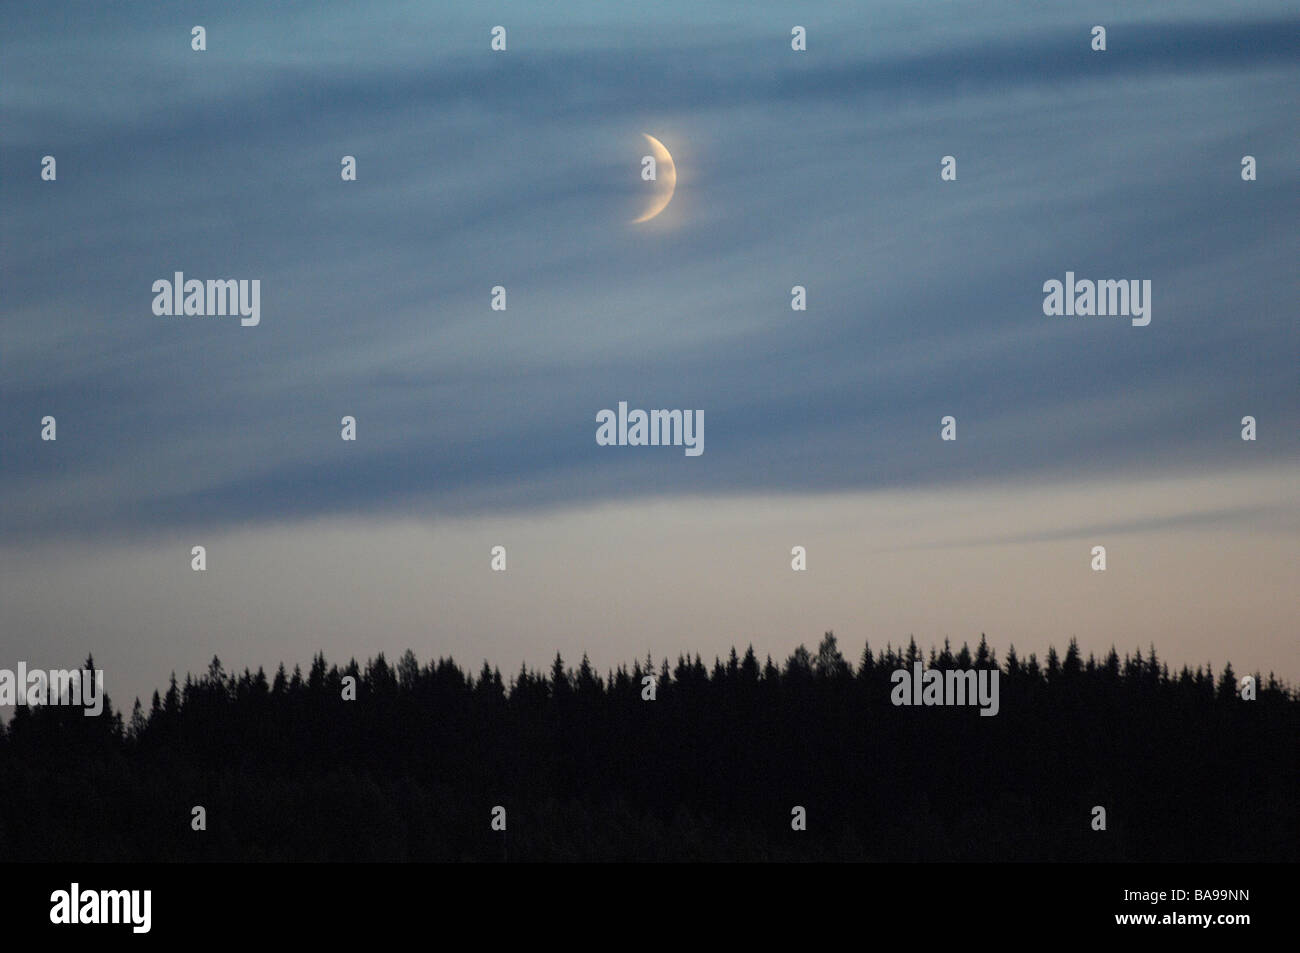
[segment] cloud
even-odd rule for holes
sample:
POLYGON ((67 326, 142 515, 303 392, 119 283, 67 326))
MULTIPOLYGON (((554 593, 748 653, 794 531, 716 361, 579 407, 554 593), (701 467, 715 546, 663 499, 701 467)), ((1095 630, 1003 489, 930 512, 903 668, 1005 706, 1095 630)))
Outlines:
POLYGON ((17 146, 2 155, 5 313, 0 349, 0 523, 14 537, 135 532, 391 512, 485 513, 641 496, 832 491, 1038 479, 1046 474, 1137 473, 1296 459, 1294 380, 1295 141, 1298 20, 1267 4, 1251 23, 1197 19, 1186 4, 1153 21, 1115 21, 1107 54, 1090 54, 1076 18, 994 5, 985 21, 918 32, 905 5, 885 5, 863 45, 849 7, 833 7, 804 59, 788 53, 784 11, 762 7, 769 47, 675 8, 622 21, 607 12, 568 33, 511 6, 512 52, 494 60, 473 17, 438 28, 424 12, 402 33, 403 6, 357 30, 299 6, 277 23, 256 5, 234 5, 212 22, 210 54, 178 52, 174 26, 94 11, 81 31, 14 16, 0 96, 17 146), (594 413, 625 398, 635 405, 704 408, 710 436, 703 458, 596 447, 594 413), (1153 324, 1043 317, 1041 283, 1070 269, 1087 276, 1153 279, 1153 324), (152 316, 150 283, 179 269, 193 277, 260 277, 263 325, 152 316), (654 232, 627 228, 643 129, 662 137, 678 160, 679 192, 654 232), (1261 181, 1242 184, 1235 169, 1244 151, 1261 157, 1261 181), (46 150, 59 156, 59 182, 41 183, 33 170, 46 150), (1244 413, 1260 419, 1260 442, 1245 446, 1235 435, 1244 413), (959 182, 938 182, 939 156, 958 156, 959 182), (938 419, 958 416, 959 442, 940 444, 938 419), (59 417, 58 444, 38 441, 42 415, 59 417), (358 155, 360 180, 338 181, 342 154, 358 155), (338 440, 341 415, 358 417, 357 445, 338 440), (809 311, 789 311, 791 285, 809 287, 809 311), (488 291, 507 285, 509 311, 489 311, 488 291))
POLYGON ((335 662, 414 649, 421 660, 450 655, 476 670, 484 658, 510 675, 522 661, 543 669, 558 650, 571 662, 587 652, 599 672, 652 652, 656 661, 685 651, 724 656, 732 644, 783 659, 800 641, 814 645, 831 628, 854 660, 864 644, 975 642, 983 631, 1002 656, 1012 642, 1023 657, 1078 636, 1084 653, 1155 647, 1171 665, 1233 662, 1235 669, 1297 677, 1293 621, 1298 492, 1291 467, 1254 467, 1138 480, 1114 477, 828 494, 730 494, 727 498, 674 494, 459 517, 427 516, 298 518, 234 528, 215 525, 128 541, 44 540, 34 545, 0 544, 0 621, 10 658, 49 668, 74 666, 92 651, 117 706, 165 687, 168 672, 203 671, 214 652, 233 670, 307 662, 319 650, 335 662), (190 571, 190 546, 207 546, 207 572, 190 571), (1107 546, 1108 571, 1090 570, 1092 545, 1107 546), (793 545, 807 547, 808 571, 790 570, 793 545), (490 570, 490 549, 507 547, 507 572, 490 570))

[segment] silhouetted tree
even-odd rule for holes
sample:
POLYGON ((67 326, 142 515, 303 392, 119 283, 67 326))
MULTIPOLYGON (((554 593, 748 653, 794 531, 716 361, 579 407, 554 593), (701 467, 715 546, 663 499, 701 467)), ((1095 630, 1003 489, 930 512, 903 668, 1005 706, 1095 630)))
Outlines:
POLYGON ((761 670, 752 646, 706 668, 699 653, 661 662, 655 702, 643 702, 637 673, 655 675, 652 658, 598 677, 585 654, 575 675, 557 652, 548 677, 523 665, 507 685, 487 660, 474 678, 447 657, 421 665, 409 650, 391 667, 383 656, 338 668, 317 652, 308 673, 226 672, 215 655, 204 674, 154 693, 147 715, 137 699, 128 726, 107 697, 102 720, 59 706, 19 707, 0 734, 0 831, 7 860, 501 859, 499 840, 485 836, 484 804, 510 804, 511 859, 622 858, 957 860, 1297 860, 1294 749, 1300 702, 1288 684, 1256 674, 1257 700, 1242 701, 1230 663, 1216 682, 1210 664, 1172 676, 1154 652, 1084 664, 1074 638, 1061 661, 1049 647, 1046 676, 1032 652, 1025 661, 1009 647, 997 719, 960 707, 895 707, 889 702, 892 673, 923 656, 956 668, 998 665, 983 635, 975 652, 909 646, 864 653, 855 676, 829 631, 814 654, 799 645, 780 670, 768 654, 761 670), (1066 819, 1069 805, 1103 796, 1127 818, 1103 839, 1086 837, 1086 818, 1066 819), (205 839, 157 819, 182 816, 196 791, 224 824, 205 839), (791 803, 816 803, 818 823, 793 840, 785 832, 791 803), (339 687, 345 674, 358 679, 357 701, 343 701, 339 687))

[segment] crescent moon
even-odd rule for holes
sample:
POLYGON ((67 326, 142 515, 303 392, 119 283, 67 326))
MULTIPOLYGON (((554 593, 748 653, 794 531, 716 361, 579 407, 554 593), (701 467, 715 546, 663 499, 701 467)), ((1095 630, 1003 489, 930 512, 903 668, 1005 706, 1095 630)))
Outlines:
POLYGON ((661 142, 652 136, 643 133, 644 138, 650 143, 656 164, 656 179, 666 186, 653 198, 651 204, 641 216, 633 220, 632 224, 639 224, 653 219, 665 209, 673 197, 676 183, 676 175, 675 164, 671 155, 661 142))

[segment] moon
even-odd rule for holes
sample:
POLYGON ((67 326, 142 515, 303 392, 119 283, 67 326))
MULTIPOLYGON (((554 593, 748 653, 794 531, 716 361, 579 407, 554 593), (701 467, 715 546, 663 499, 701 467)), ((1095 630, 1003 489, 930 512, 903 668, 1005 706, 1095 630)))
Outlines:
POLYGON ((650 144, 656 165, 656 180, 662 187, 653 197, 650 204, 641 216, 633 220, 631 224, 639 224, 653 219, 665 209, 673 197, 676 183, 676 173, 675 164, 670 153, 659 140, 647 134, 642 135, 650 144))

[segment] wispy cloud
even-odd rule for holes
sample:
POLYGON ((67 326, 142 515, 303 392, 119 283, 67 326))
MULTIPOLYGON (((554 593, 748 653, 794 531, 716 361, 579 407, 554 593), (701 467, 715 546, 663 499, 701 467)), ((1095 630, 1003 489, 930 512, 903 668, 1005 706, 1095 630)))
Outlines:
POLYGON ((234 4, 213 21, 210 53, 188 52, 188 25, 88 6, 82 30, 10 11, 0 94, 9 146, 0 157, 4 212, 0 521, 14 538, 400 511, 466 513, 665 494, 828 491, 1160 470, 1296 459, 1295 245, 1298 19, 1281 4, 1254 5, 1254 21, 1225 23, 1204 5, 1176 5, 1158 19, 1113 21, 1111 51, 1092 55, 1077 14, 980 5, 987 19, 920 30, 905 5, 883 4, 865 35, 850 4, 830 7, 806 57, 789 55, 787 11, 766 5, 741 33, 688 6, 652 15, 600 13, 567 32, 517 5, 509 55, 491 58, 484 23, 458 14, 442 26, 419 5, 396 5, 357 30, 339 7, 296 6, 276 22, 257 4, 234 4), (594 444, 594 412, 617 401, 706 409, 709 452, 697 461, 604 451, 594 444), (1044 318, 1040 284, 1066 271, 1154 280, 1152 326, 1044 318), (264 291, 261 327, 152 316, 150 283, 179 269, 197 277, 261 277, 264 291), (627 229, 642 130, 655 131, 678 156, 679 192, 656 233, 627 229), (1261 158, 1261 180, 1244 186, 1235 167, 1248 150, 1261 158), (1243 448, 1236 422, 1248 412, 1260 419, 1261 441, 1243 448), (59 182, 40 183, 36 163, 47 150, 59 156, 59 182), (957 445, 940 445, 937 421, 950 412, 960 419, 957 445), (958 156, 959 182, 938 182, 939 156, 958 156), (337 439, 342 414, 359 418, 357 445, 337 439), (58 416, 58 444, 40 443, 38 419, 58 416), (359 157, 359 181, 338 181, 342 154, 359 157), (808 286, 809 311, 789 311, 789 287, 808 286), (509 311, 489 311, 488 290, 508 286, 509 311))

